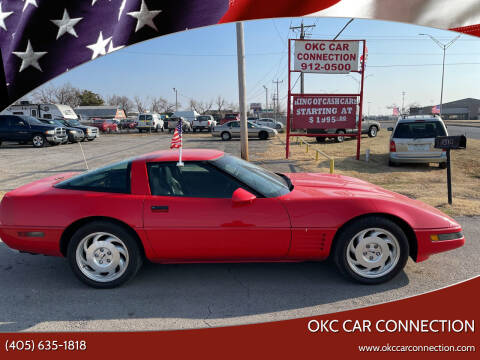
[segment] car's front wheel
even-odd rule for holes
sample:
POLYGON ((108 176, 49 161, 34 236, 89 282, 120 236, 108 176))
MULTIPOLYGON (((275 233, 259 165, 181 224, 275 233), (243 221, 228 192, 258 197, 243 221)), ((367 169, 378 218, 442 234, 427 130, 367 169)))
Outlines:
POLYGON ((227 141, 231 139, 231 134, 227 132, 223 132, 221 135, 221 137, 223 141, 227 141))
POLYGON ((46 140, 44 136, 39 134, 33 136, 32 141, 33 147, 38 148, 44 147, 46 142, 46 140))
POLYGON ((267 140, 269 136, 267 131, 261 131, 259 134, 259 139, 263 140, 267 140))
POLYGON ((335 137, 336 142, 339 143, 344 142, 345 138, 345 136, 342 136, 346 133, 345 132, 344 130, 337 130, 337 132, 336 133, 340 136, 335 137))
POLYGON ((409 245, 408 240, 403 230, 394 222, 386 218, 378 216, 371 216, 355 220, 342 229, 336 238, 333 248, 333 259, 340 272, 350 278, 362 283, 369 284, 377 284, 385 282, 396 276, 404 267, 408 259, 409 251, 409 245))
POLYGON ((141 252, 137 243, 133 236, 123 227, 109 222, 101 221, 98 221, 87 224, 76 231, 68 245, 67 256, 71 267, 76 276, 82 281, 88 285, 97 288, 112 288, 120 285, 133 278, 140 268, 143 262, 141 252))

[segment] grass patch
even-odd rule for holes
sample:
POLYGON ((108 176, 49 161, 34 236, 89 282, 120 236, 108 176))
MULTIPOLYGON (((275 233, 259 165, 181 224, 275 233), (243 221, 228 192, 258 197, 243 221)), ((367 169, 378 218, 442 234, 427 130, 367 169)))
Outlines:
MULTIPOLYGON (((388 167, 389 139, 390 133, 383 130, 374 138, 362 137, 360 162, 355 159, 356 149, 356 139, 348 139, 343 143, 336 143, 330 140, 323 144, 317 144, 314 138, 302 138, 310 144, 310 148, 307 154, 305 144, 299 145, 294 141, 291 145, 291 158, 302 171, 309 172, 329 172, 329 161, 321 156, 319 161, 315 161, 315 149, 321 150, 335 159, 335 173, 355 177, 381 186, 385 188, 422 201, 436 207, 453 216, 464 215, 471 216, 480 214, 480 155, 480 140, 468 139, 466 150, 452 151, 452 177, 453 205, 448 205, 446 181, 446 170, 438 168, 437 164, 407 164, 396 167, 388 167), (369 162, 365 162, 365 153, 367 149, 371 150, 369 162)), ((277 139, 271 142, 268 150, 257 160, 285 160, 285 135, 281 134, 277 139)))

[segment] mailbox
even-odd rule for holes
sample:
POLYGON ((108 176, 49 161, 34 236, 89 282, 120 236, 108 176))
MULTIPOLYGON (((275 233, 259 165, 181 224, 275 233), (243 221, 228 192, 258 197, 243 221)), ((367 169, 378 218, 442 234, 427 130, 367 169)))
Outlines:
POLYGON ((458 136, 440 136, 435 138, 435 148, 446 149, 446 150, 455 149, 465 149, 466 147, 466 138, 463 134, 458 136))

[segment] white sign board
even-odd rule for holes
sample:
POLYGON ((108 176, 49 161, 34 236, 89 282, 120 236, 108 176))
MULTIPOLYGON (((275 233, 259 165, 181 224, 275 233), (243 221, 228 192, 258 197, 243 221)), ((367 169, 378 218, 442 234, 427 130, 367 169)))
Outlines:
POLYGON ((338 41, 316 40, 295 40, 294 53, 294 71, 299 71, 307 73, 316 73, 345 74, 354 71, 358 71, 359 67, 359 41, 338 41))

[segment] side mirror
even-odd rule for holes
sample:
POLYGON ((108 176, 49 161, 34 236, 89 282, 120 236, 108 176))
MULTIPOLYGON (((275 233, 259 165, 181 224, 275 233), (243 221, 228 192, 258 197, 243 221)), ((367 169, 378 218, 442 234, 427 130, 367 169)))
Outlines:
POLYGON ((393 127, 388 127, 387 130, 389 131, 393 131, 393 127))
POLYGON ((252 203, 256 196, 248 191, 241 188, 239 188, 233 192, 232 197, 232 202, 239 205, 242 204, 247 204, 252 203))

